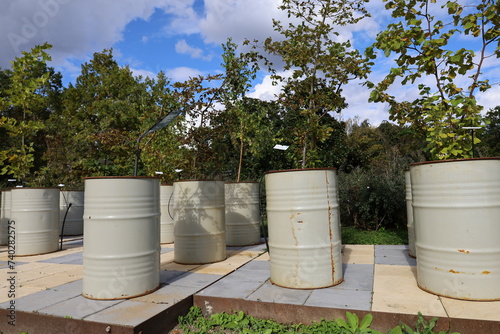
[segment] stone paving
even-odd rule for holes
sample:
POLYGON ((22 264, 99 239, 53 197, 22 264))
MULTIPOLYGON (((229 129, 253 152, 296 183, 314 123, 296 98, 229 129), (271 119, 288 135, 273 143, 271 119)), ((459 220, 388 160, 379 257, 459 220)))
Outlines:
MULTIPOLYGON (((270 283, 270 261, 264 244, 246 247, 227 247, 228 257, 225 261, 202 265, 182 265, 173 262, 174 244, 161 245, 161 288, 149 294, 125 300, 97 301, 82 297, 83 260, 83 238, 66 238, 62 251, 35 256, 19 257, 15 259, 16 293, 15 306, 16 326, 10 326, 7 322, 11 300, 9 296, 9 282, 5 279, 0 280, 0 332, 17 334, 23 331, 34 333, 80 333, 103 332, 122 333, 166 333, 173 325, 178 316, 186 312, 192 304, 199 305, 205 311, 232 311, 236 306, 257 316, 261 315, 257 309, 268 310, 263 316, 277 318, 280 309, 295 315, 297 321, 303 323, 309 309, 315 315, 336 315, 347 310, 364 314, 391 315, 393 320, 408 315, 413 320, 418 312, 442 319, 464 320, 460 324, 465 324, 462 334, 473 333, 500 333, 500 302, 471 302, 436 296, 419 289, 416 284, 416 260, 408 256, 408 248, 402 246, 344 245, 343 250, 344 282, 330 288, 303 290, 283 288, 270 283), (481 329, 484 324, 486 331, 475 331, 469 328, 481 329)), ((0 248, 0 278, 9 277, 6 247, 0 248)))

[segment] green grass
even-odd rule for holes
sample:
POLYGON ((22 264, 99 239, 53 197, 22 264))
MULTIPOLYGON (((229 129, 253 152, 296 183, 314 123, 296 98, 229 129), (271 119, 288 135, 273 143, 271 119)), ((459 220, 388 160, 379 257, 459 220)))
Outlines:
POLYGON ((342 239, 342 244, 352 244, 375 245, 403 245, 408 244, 408 237, 406 229, 402 230, 386 230, 382 228, 376 231, 359 230, 353 227, 341 227, 342 239))

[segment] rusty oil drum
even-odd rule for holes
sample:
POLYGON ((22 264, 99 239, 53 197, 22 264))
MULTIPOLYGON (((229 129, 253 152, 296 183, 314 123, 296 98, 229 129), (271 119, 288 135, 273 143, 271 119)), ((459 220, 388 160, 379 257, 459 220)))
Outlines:
POLYGON ((417 277, 418 286, 424 290, 438 295, 465 300, 500 300, 500 158, 486 158, 427 162, 410 165, 413 210, 416 233, 417 277))
POLYGON ((336 169, 304 169, 300 170, 273 171, 265 173, 265 179, 271 272, 271 282, 284 287, 302 289, 320 288, 340 284, 343 280, 340 223, 338 203, 337 174, 336 169))

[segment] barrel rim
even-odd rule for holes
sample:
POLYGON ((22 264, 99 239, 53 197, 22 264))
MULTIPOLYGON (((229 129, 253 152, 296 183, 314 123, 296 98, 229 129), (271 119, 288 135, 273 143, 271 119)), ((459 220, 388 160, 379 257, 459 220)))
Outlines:
POLYGON ((225 184, 259 184, 259 182, 255 181, 228 181, 229 182, 225 182, 225 184))
POLYGON ((59 191, 60 189, 56 187, 22 187, 18 188, 13 188, 9 190, 35 190, 40 189, 38 190, 51 189, 57 190, 59 191))
POLYGON ((174 181, 174 185, 175 183, 184 182, 193 182, 208 181, 215 182, 213 181, 220 182, 224 182, 223 180, 213 179, 187 179, 183 180, 178 180, 174 181))
POLYGON ((98 179, 159 179, 157 180, 161 179, 159 177, 149 176, 96 176, 94 177, 84 177, 85 180, 98 179))
POLYGON ((500 160, 500 157, 484 157, 480 158, 474 158, 456 159, 452 159, 440 160, 430 161, 418 162, 409 164, 410 167, 415 166, 431 164, 440 163, 458 162, 475 161, 481 161, 496 160, 500 160))
POLYGON ((294 169, 278 170, 274 170, 266 171, 264 174, 280 173, 284 172, 288 172, 307 171, 312 171, 331 170, 337 170, 337 168, 336 168, 330 167, 332 168, 312 168, 294 169))

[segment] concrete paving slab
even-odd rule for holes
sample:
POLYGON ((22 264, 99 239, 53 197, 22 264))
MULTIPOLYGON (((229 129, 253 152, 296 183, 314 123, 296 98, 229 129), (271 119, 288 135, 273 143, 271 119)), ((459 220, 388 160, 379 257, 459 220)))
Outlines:
POLYGON ((196 294, 200 295, 233 298, 245 299, 257 290, 265 281, 256 280, 251 278, 246 279, 235 273, 216 282, 210 286, 204 289, 196 294))
POLYGON ((393 313, 416 314, 420 312, 425 315, 430 315, 446 317, 446 312, 439 298, 418 288, 415 277, 416 273, 416 267, 393 265, 377 265, 376 263, 375 267, 372 311, 393 313))
MULTIPOLYGON (((270 262, 268 261, 252 261, 247 263, 240 268, 240 270, 248 270, 265 271, 269 273, 270 275, 270 262)), ((256 258, 255 260, 259 259, 260 258, 256 258)))
POLYGON ((86 317, 100 312, 114 305, 125 302, 122 300, 93 300, 83 297, 81 294, 77 296, 43 308, 39 309, 38 313, 50 315, 75 319, 82 319, 86 317))
POLYGON ((170 252, 172 252, 175 250, 172 248, 166 247, 162 247, 160 253, 163 254, 170 252))
POLYGON ((179 264, 174 262, 170 262, 168 263, 159 265, 162 270, 167 270, 182 271, 187 272, 199 266, 200 265, 191 265, 179 264))
POLYGON ((204 274, 189 272, 187 272, 172 278, 168 284, 173 285, 190 286, 198 289, 199 290, 207 286, 220 279, 223 276, 221 275, 204 274))
MULTIPOLYGON (((17 286, 15 292, 15 297, 16 299, 41 291, 46 290, 46 288, 40 288, 21 286, 17 286)), ((3 287, 1 288, 0 289, 0 303, 2 303, 10 301, 11 299, 9 296, 9 288, 7 287, 3 287)))
POLYGON ((408 266, 416 266, 416 259, 409 256, 408 250, 408 246, 402 245, 375 245, 375 263, 378 264, 399 265, 408 266))
POLYGON ((174 261, 174 253, 172 252, 168 252, 160 254, 160 266, 171 263, 174 261))
MULTIPOLYGON (((25 282, 24 285, 28 287, 50 288, 81 279, 83 278, 83 266, 74 266, 73 268, 69 268, 65 271, 61 271, 56 274, 49 275, 25 282)), ((65 266, 70 266, 69 264, 65 266)))
POLYGON ((374 265, 372 264, 343 264, 343 269, 344 277, 348 276, 349 277, 357 277, 368 276, 373 278, 374 274, 374 265))
POLYGON ((239 249, 243 250, 248 251, 253 251, 262 252, 262 253, 267 251, 266 244, 264 243, 262 243, 260 244, 248 246, 244 246, 239 249))
POLYGON ((125 326, 137 326, 159 313, 170 307, 168 304, 160 304, 140 302, 128 300, 122 302, 85 318, 86 320, 125 326))
POLYGON ((478 301, 468 301, 448 298, 444 297, 439 297, 449 317, 456 318, 475 319, 482 320, 486 320, 497 321, 499 325, 499 333, 500 331, 500 301, 490 301, 486 302, 478 301))
POLYGON ((372 291, 350 290, 339 289, 342 284, 333 287, 313 290, 304 305, 309 306, 327 307, 344 309, 357 310, 370 311, 371 307, 372 291))
POLYGON ((67 264, 76 260, 78 260, 79 264, 83 264, 83 260, 82 255, 83 257, 83 251, 81 252, 77 252, 61 256, 48 259, 40 261, 38 262, 46 263, 50 263, 67 264))
MULTIPOLYGON (((80 280, 74 282, 68 283, 54 288, 41 291, 16 299, 15 304, 16 310, 30 312, 37 311, 45 307, 50 306, 68 299, 73 298, 81 294, 82 288, 82 281, 80 280)), ((9 302, 0 304, 0 308, 7 308, 9 302)))
POLYGON ((269 253, 265 252, 267 253, 264 253, 255 258, 255 260, 260 261, 268 261, 270 260, 269 253))
POLYGON ((291 304, 295 304, 302 305, 305 303, 312 291, 312 290, 291 289, 287 288, 280 287, 273 284, 269 281, 267 281, 262 285, 246 299, 248 300, 270 302, 276 303, 291 304))
POLYGON ((351 266, 365 266, 374 267, 371 265, 362 264, 356 265, 351 263, 348 268, 350 268, 344 274, 344 281, 334 287, 337 289, 348 290, 366 291, 373 292, 373 268, 371 272, 366 275, 361 274, 367 271, 363 268, 358 269, 351 266))
POLYGON ((172 282, 175 278, 181 275, 182 275, 186 273, 182 271, 164 270, 160 270, 160 283, 163 284, 168 284, 172 282))
POLYGON ((198 287, 187 286, 177 285, 167 285, 162 287, 154 292, 143 296, 130 299, 132 301, 143 302, 148 303, 163 304, 171 306, 180 301, 181 301, 199 291, 198 287))
POLYGON ((374 264, 374 245, 344 245, 342 251, 342 259, 343 263, 360 264, 374 264))

